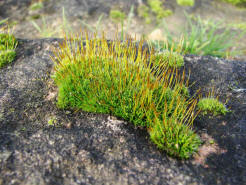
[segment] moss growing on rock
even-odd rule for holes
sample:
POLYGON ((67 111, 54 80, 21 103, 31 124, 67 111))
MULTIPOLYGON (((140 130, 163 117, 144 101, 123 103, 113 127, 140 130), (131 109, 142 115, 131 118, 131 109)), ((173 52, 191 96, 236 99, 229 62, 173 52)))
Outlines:
POLYGON ((228 112, 229 112, 223 103, 221 103, 218 99, 209 97, 207 98, 203 98, 200 100, 199 101, 197 105, 198 109, 202 112, 203 115, 210 114, 214 115, 212 116, 220 115, 218 114, 224 115, 228 112))
POLYGON ((0 51, 0 68, 1 68, 7 64, 12 62, 14 59, 16 55, 16 52, 13 50, 8 50, 4 51, 0 51))
POLYGON ((0 33, 0 68, 1 68, 7 64, 12 62, 14 59, 16 55, 15 49, 17 45, 17 42, 14 36, 13 35, 4 33, 0 33))
MULTIPOLYGON (((166 151, 170 155, 180 158, 187 158, 193 155, 197 150, 201 142, 199 137, 191 128, 196 115, 195 110, 197 99, 187 97, 187 90, 185 87, 189 83, 185 79, 185 73, 179 73, 176 66, 170 68, 168 62, 164 62, 159 66, 161 58, 157 59, 153 52, 148 55, 140 50, 144 44, 140 42, 137 49, 135 43, 130 40, 123 42, 116 40, 109 44, 104 38, 95 38, 91 40, 81 41, 77 38, 69 38, 66 42, 55 54, 58 58, 55 60, 55 70, 54 79, 59 89, 58 100, 58 107, 65 108, 79 109, 90 112, 103 113, 114 115, 132 123, 136 126, 147 128, 149 132, 151 140, 161 149, 166 151), (81 50, 76 49, 79 43, 81 50)), ((166 60, 173 57, 166 54, 166 60)), ((182 59, 177 55, 178 60, 182 59)))
POLYGON ((156 144, 159 149, 165 149, 169 152, 168 153, 174 156, 178 156, 181 158, 186 159, 190 157, 194 151, 197 151, 197 148, 201 145, 201 141, 198 135, 196 134, 190 129, 181 123, 174 119, 172 120, 163 120, 163 123, 159 122, 158 124, 155 124, 154 128, 151 128, 149 132, 151 140, 156 144), (174 133, 173 134, 172 130, 176 130, 178 132, 174 133))

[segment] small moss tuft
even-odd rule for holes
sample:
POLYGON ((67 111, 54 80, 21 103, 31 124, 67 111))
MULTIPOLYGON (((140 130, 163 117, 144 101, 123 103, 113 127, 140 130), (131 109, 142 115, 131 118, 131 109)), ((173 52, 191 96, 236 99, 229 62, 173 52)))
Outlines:
POLYGON ((155 14, 158 21, 159 21, 164 18, 168 16, 172 15, 172 11, 168 9, 164 9, 163 6, 162 2, 159 0, 147 0, 147 2, 150 7, 151 11, 155 14))
POLYGON ((113 8, 110 12, 110 18, 115 22, 120 22, 125 19, 126 16, 125 13, 119 10, 113 10, 113 8))
POLYGON ((57 120, 55 116, 51 117, 48 121, 48 125, 50 126, 54 126, 57 122, 57 120))
POLYGON ((13 50, 9 50, 5 51, 0 51, 0 68, 1 68, 7 64, 11 63, 14 59, 16 55, 16 52, 13 50))
POLYGON ((0 68, 1 68, 7 64, 12 62, 14 59, 16 55, 15 49, 17 45, 17 42, 14 36, 10 34, 0 33, 0 68))
POLYGON ((190 129, 190 128, 179 122, 173 122, 168 120, 164 120, 162 124, 161 123, 157 124, 152 128, 149 130, 151 140, 156 144, 159 149, 168 151, 168 153, 179 158, 186 159, 190 158, 194 152, 196 152, 201 144, 201 141, 198 135, 194 133, 194 131, 190 129), (176 130, 173 134, 172 130, 176 130))
POLYGON ((215 116, 220 114, 224 115, 228 112, 229 112, 223 103, 221 103, 218 99, 214 98, 203 98, 200 100, 199 101, 197 105, 198 109, 202 112, 203 115, 209 114, 213 114, 211 115, 215 116))

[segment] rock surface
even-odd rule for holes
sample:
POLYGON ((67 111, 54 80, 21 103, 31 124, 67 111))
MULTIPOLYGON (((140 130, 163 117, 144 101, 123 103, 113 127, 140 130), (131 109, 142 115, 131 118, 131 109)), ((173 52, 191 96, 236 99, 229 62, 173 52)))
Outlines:
POLYGON ((210 57, 185 56, 186 67, 191 69, 190 81, 197 83, 190 88, 193 92, 200 86, 204 93, 213 86, 218 90, 222 100, 229 99, 228 105, 233 112, 225 116, 212 119, 204 117, 198 118, 195 122, 194 127, 205 142, 200 149, 198 154, 188 161, 181 161, 172 158, 160 151, 150 142, 146 131, 135 127, 131 124, 106 115, 93 114, 84 112, 73 112, 69 110, 59 110, 56 106, 56 90, 50 77, 53 64, 49 57, 53 46, 57 47, 60 39, 41 39, 39 40, 19 40, 16 60, 10 65, 0 69, 0 184, 21 184, 25 185, 38 184, 58 185, 63 184, 199 184, 229 184, 238 185, 246 183, 246 93, 246 62, 228 61, 210 57))

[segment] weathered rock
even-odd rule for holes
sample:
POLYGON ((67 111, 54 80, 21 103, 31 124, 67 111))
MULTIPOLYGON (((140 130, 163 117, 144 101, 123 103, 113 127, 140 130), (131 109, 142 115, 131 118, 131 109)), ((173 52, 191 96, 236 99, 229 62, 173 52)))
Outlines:
POLYGON ((23 20, 25 16, 26 16, 28 11, 28 7, 31 3, 33 1, 29 0, 23 0, 19 1, 13 0, 2 0, 4 1, 0 1, 0 19, 4 18, 8 18, 16 20, 23 20))
POLYGON ((16 60, 10 65, 0 70, 0 184, 115 184, 246 184, 246 139, 245 135, 246 127, 246 92, 242 89, 246 89, 246 63, 234 61, 226 61, 221 59, 209 57, 185 56, 186 67, 191 69, 191 82, 198 81, 191 89, 193 93, 200 85, 205 93, 213 84, 219 90, 222 99, 230 98, 228 105, 233 112, 225 116, 212 119, 206 118, 196 119, 195 126, 205 142, 198 155, 188 161, 180 161, 167 156, 164 152, 159 151, 149 140, 146 131, 136 128, 132 124, 113 119, 107 115, 86 113, 87 112, 73 112, 69 110, 58 110, 55 104, 56 90, 50 78, 50 74, 53 64, 50 57, 52 45, 56 47, 61 40, 55 39, 43 39, 39 40, 19 40, 16 60), (50 119, 55 120, 53 125, 48 124, 50 119), (210 139, 214 140, 215 144, 208 144, 210 139))

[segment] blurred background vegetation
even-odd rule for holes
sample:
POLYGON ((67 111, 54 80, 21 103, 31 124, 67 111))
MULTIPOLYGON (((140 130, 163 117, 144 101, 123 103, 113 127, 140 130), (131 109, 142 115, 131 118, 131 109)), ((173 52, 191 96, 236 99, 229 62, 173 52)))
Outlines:
POLYGON ((0 3, 0 25, 3 26, 7 24, 13 29, 13 33, 16 37, 23 38, 63 37, 64 33, 69 34, 76 34, 85 29, 91 32, 98 32, 99 34, 104 30, 108 39, 114 39, 116 31, 122 37, 127 35, 139 39, 143 36, 150 41, 151 45, 160 50, 166 49, 162 42, 167 40, 170 42, 178 43, 181 37, 184 41, 184 54, 189 54, 208 55, 231 58, 236 57, 240 60, 245 60, 246 50, 246 38, 244 34, 246 31, 246 0, 126 0, 122 1, 118 0, 78 0, 24 0, 20 1, 14 0, 2 0, 0 3))

